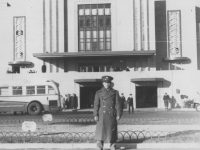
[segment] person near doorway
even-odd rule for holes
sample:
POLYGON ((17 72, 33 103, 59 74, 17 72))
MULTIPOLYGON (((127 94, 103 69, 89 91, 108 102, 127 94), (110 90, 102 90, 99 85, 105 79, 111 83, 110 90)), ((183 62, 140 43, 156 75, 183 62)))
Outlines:
POLYGON ((65 108, 68 109, 69 107, 69 98, 70 98, 69 94, 65 94, 65 108))
POLYGON ((76 94, 73 93, 72 100, 72 109, 76 109, 77 107, 77 98, 76 94))
POLYGON ((121 110, 123 114, 124 104, 126 101, 125 97, 123 93, 121 93, 120 101, 121 105, 120 103, 121 107, 121 110))
POLYGON ((127 100, 128 105, 129 109, 128 110, 130 115, 130 106, 132 109, 132 113, 134 113, 133 100, 132 94, 131 93, 127 100))
POLYGON ((168 110, 168 107, 170 98, 168 94, 166 92, 165 95, 163 97, 165 108, 165 110, 168 110))
POLYGON ((116 142, 118 138, 117 135, 117 119, 118 121, 121 117, 122 113, 121 109, 120 102, 119 92, 111 87, 113 77, 109 76, 103 76, 102 79, 103 88, 97 91, 95 95, 94 104, 94 118, 97 123, 96 127, 95 136, 95 140, 97 140, 97 150, 103 150, 104 142, 109 142, 111 150, 116 150, 116 142))
POLYGON ((90 103, 91 108, 93 108, 94 102, 94 95, 91 91, 90 97, 89 95, 90 103))
POLYGON ((60 94, 61 104, 62 108, 60 109, 65 110, 65 98, 61 95, 60 94))

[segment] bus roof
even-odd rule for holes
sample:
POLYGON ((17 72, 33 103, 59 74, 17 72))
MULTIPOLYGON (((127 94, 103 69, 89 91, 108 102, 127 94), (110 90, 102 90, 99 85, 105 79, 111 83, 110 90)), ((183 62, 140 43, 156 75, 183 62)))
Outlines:
POLYGON ((22 82, 18 81, 8 81, 4 83, 0 83, 0 87, 4 87, 7 86, 5 87, 10 86, 29 86, 33 85, 31 86, 40 85, 55 85, 56 82, 52 80, 27 80, 25 81, 20 81, 22 82))

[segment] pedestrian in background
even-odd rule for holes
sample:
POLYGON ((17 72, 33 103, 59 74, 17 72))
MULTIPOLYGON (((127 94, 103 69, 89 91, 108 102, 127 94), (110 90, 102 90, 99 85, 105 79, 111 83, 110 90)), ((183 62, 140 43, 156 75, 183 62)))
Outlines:
POLYGON ((65 110, 66 109, 65 104, 65 98, 61 95, 62 108, 62 110, 65 110))
POLYGON ((77 107, 77 98, 76 94, 73 93, 72 100, 72 109, 76 109, 77 107))
POLYGON ((90 107, 93 108, 94 102, 94 95, 91 91, 90 97, 89 95, 90 103, 90 107))
POLYGON ((68 109, 69 107, 69 95, 67 94, 65 94, 65 108, 68 109))
POLYGON ((163 97, 165 108, 165 110, 168 110, 168 107, 170 98, 168 94, 166 92, 165 95, 163 97))
POLYGON ((96 128, 95 134, 95 138, 97 141, 97 150, 103 150, 104 142, 109 142, 111 150, 116 150, 116 142, 118 138, 117 135, 117 120, 119 120, 120 119, 122 114, 121 111, 119 92, 111 87, 111 82, 113 79, 113 77, 109 76, 103 76, 102 79, 103 88, 97 91, 95 95, 94 104, 94 118, 97 123, 96 128))
POLYGON ((132 113, 134 113, 133 100, 132 94, 131 93, 127 100, 128 105, 129 109, 128 110, 130 115, 130 106, 132 109, 132 113))
POLYGON ((123 114, 124 104, 126 100, 125 97, 123 93, 121 93, 120 101, 121 105, 121 110, 123 114))

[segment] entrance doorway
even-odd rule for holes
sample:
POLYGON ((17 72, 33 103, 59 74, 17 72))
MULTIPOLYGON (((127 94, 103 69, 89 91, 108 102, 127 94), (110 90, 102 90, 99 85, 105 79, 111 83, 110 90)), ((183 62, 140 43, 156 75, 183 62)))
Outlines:
POLYGON ((157 86, 136 86, 136 108, 144 108, 157 107, 157 86))
POLYGON ((20 73, 20 67, 18 66, 13 66, 12 69, 12 73, 20 73))
POLYGON ((80 87, 80 107, 81 109, 86 108, 90 108, 94 107, 92 106, 94 101, 94 98, 96 91, 101 89, 101 86, 91 86, 87 87, 87 86, 85 87, 80 87))

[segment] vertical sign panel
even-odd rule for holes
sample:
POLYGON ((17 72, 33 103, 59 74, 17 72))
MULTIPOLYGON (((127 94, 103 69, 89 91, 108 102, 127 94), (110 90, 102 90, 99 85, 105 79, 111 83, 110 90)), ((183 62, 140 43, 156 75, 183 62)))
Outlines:
POLYGON ((168 11, 168 53, 169 57, 181 57, 181 47, 182 49, 181 44, 181 13, 178 9, 177 11, 168 11))
POLYGON ((134 26, 134 50, 138 50, 142 47, 139 45, 140 41, 140 1, 138 0, 134 0, 133 3, 133 8, 134 14, 133 18, 134 17, 133 19, 134 23, 133 22, 134 26))
POLYGON ((140 3, 140 14, 141 26, 140 24, 141 28, 141 50, 148 50, 148 39, 149 41, 148 36, 148 12, 149 14, 148 9, 148 0, 141 0, 140 3))
POLYGON ((25 50, 26 52, 25 44, 26 40, 25 42, 25 36, 26 32, 25 27, 26 20, 25 22, 25 17, 14 17, 14 61, 25 61, 26 57, 25 59, 25 50))

